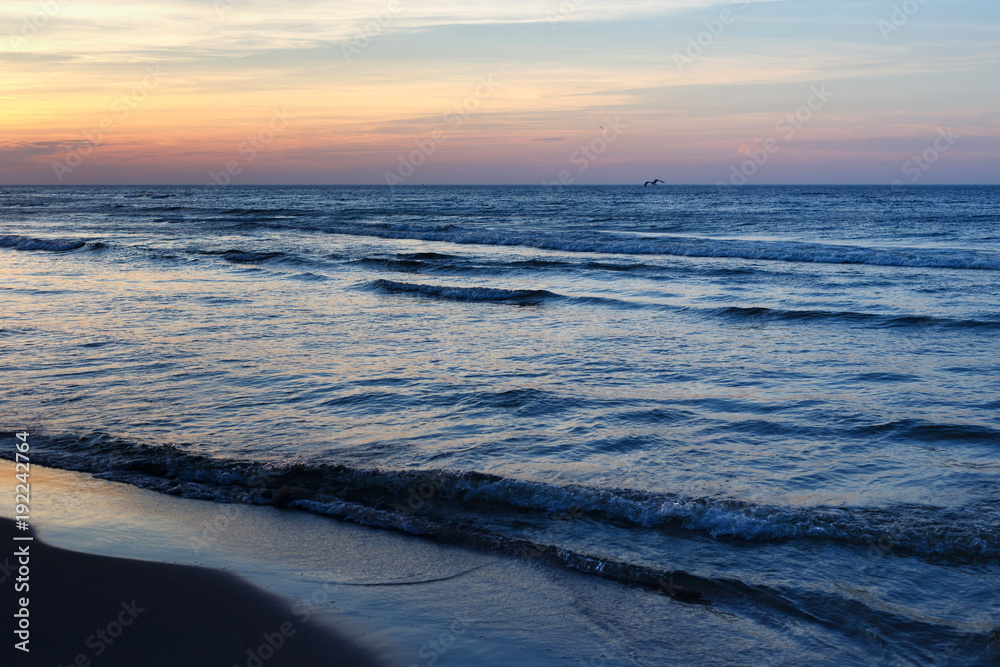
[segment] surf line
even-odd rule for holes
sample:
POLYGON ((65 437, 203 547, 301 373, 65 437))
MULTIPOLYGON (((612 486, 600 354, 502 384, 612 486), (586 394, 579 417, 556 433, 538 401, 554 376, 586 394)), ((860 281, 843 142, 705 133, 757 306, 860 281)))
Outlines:
POLYGON ((455 574, 443 577, 413 581, 391 582, 326 582, 331 585, 368 587, 401 586, 417 585, 428 583, 432 583, 451 580, 458 578, 484 567, 480 565, 455 574))

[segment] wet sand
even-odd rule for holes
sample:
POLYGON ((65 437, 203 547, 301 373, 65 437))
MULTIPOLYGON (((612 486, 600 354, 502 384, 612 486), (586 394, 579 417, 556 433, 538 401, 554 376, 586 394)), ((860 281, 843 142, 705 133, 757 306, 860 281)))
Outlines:
POLYGON ((93 555, 50 546, 31 532, 18 531, 10 519, 0 519, 0 542, 14 546, 10 560, 11 567, 5 585, 3 618, 27 625, 26 632, 4 648, 10 657, 9 665, 73 665, 81 667, 92 665, 225 667, 238 665, 247 667, 320 665, 373 666, 383 664, 304 608, 295 609, 291 604, 229 573, 213 569, 93 555), (23 601, 28 601, 26 624, 20 618, 23 601), (18 573, 21 563, 27 564, 27 576, 18 573), (14 585, 19 585, 22 592, 12 591, 14 585))

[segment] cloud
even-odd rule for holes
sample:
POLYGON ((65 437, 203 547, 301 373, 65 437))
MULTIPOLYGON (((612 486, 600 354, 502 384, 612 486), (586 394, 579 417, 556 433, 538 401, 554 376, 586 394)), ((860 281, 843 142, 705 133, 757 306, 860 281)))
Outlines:
MULTIPOLYGON (((948 158, 958 164, 975 145, 979 156, 998 155, 996 141, 971 140, 974 125, 985 139, 999 136, 1000 89, 994 86, 998 45, 995 1, 969 0, 965 10, 930 2, 887 44, 874 24, 887 8, 858 0, 822 4, 811 0, 759 0, 743 12, 734 0, 152 0, 58 0, 60 12, 16 50, 6 50, 8 34, 39 9, 37 0, 0 2, 0 68, 4 73, 0 159, 10 180, 31 169, 48 172, 47 158, 68 151, 110 115, 116 130, 73 176, 83 180, 161 173, 169 180, 191 182, 235 155, 238 147, 278 108, 286 106, 296 114, 295 125, 254 164, 254 176, 263 181, 293 173, 316 173, 307 180, 354 178, 378 181, 397 156, 434 131, 453 108, 474 93, 481 76, 494 76, 500 87, 441 147, 424 173, 463 181, 476 155, 501 156, 488 162, 498 183, 527 178, 520 166, 565 161, 563 149, 587 140, 604 119, 619 116, 633 129, 600 164, 609 173, 633 173, 618 165, 728 165, 774 134, 775 123, 804 104, 812 85, 827 84, 837 95, 783 150, 782 154, 826 164, 832 159, 891 157, 920 148, 927 128, 953 124, 971 138, 948 158), (673 59, 725 12, 738 11, 739 18, 706 45, 697 62, 679 71, 673 59), (150 64, 169 74, 155 94, 129 105, 127 117, 116 110, 143 79, 150 64), (354 59, 345 57, 345 44, 371 42, 354 59), (349 169, 356 161, 368 166, 363 178, 349 169)), ((687 178, 716 178, 694 171, 687 178)))
MULTIPOLYGON (((145 58, 145 53, 166 50, 182 55, 245 55, 283 49, 309 49, 351 40, 361 33, 405 33, 452 25, 541 24, 554 27, 563 23, 633 21, 730 3, 734 0, 519 0, 500 2, 471 2, 456 0, 431 0, 419 3, 409 0, 306 0, 298 3, 287 0, 193 0, 188 2, 161 0, 139 4, 117 0, 76 0, 60 4, 57 12, 14 52, 75 54, 85 59, 103 58, 111 62, 145 58)), ((11 36, 18 34, 20 25, 38 12, 33 3, 5 3, 0 12, 0 23, 14 26, 11 36)), ((779 0, 746 0, 759 3, 779 0)))
POLYGON ((10 164, 31 161, 31 158, 46 157, 51 157, 68 150, 70 144, 60 141, 35 141, 31 142, 14 142, 0 143, 0 163, 10 164))

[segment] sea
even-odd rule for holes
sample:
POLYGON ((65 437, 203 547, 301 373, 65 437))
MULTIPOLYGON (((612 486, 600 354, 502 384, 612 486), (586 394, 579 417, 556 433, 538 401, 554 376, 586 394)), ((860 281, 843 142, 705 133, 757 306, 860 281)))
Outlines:
MULTIPOLYGON (((787 654, 818 664, 997 665, 1000 642, 1000 187, 519 187, 94 187, 0 187, 0 440, 21 429, 32 432, 32 462, 189 497, 224 503, 271 504, 571 570, 620 586, 635 587, 698 614, 751 619, 787 654)), ((723 643, 711 642, 704 656, 740 664, 723 643)), ((668 654, 643 662, 670 665, 668 654)))

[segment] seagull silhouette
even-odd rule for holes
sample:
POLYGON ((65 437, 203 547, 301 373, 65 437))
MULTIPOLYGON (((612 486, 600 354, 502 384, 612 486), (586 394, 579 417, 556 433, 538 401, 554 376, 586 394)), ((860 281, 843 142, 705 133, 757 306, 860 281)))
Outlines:
POLYGON ((654 179, 653 181, 647 181, 644 183, 644 187, 646 187, 650 185, 657 185, 658 183, 662 183, 666 184, 662 180, 658 179, 654 179))

